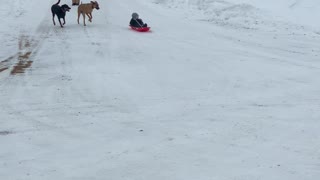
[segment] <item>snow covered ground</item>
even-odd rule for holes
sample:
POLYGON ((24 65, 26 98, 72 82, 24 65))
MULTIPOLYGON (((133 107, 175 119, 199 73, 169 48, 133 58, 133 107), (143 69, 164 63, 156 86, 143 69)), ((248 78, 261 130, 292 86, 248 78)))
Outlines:
MULTIPOLYGON (((0 50, 0 180, 52 180, 61 179, 106 180, 265 180, 320 180, 320 81, 318 77, 320 72, 320 2, 316 0, 271 0, 264 2, 257 0, 108 0, 99 2, 101 10, 93 10, 93 21, 85 27, 77 24, 77 7, 73 6, 67 15, 65 29, 52 24, 50 8, 56 1, 30 0, 2 1, 0 8, 1 25, 0 32, 1 41, 0 50), (141 18, 153 28, 149 33, 137 33, 127 27, 132 12, 138 12, 141 18)), ((71 4, 71 0, 62 0, 60 4, 71 4)))

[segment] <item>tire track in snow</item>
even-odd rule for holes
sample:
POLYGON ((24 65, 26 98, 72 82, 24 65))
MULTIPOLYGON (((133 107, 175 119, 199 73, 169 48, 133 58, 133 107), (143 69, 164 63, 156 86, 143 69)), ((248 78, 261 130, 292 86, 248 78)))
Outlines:
POLYGON ((30 34, 27 34, 22 31, 21 30, 20 35, 18 39, 18 52, 15 54, 10 56, 5 59, 0 61, 0 73, 10 70, 9 75, 13 75, 22 74, 28 69, 32 66, 34 59, 42 45, 44 41, 48 36, 50 30, 47 24, 47 20, 49 16, 48 14, 40 23, 36 31, 36 35, 35 37, 30 34))
MULTIPOLYGON (((47 14, 40 23, 36 29, 34 33, 25 33, 21 28, 20 33, 18 40, 18 49, 16 53, 0 61, 0 75, 5 74, 4 78, 8 78, 11 76, 15 76, 20 74, 24 74, 27 70, 31 68, 34 61, 38 53, 46 39, 50 37, 53 27, 49 25, 48 20, 52 14, 47 14)), ((44 130, 46 131, 54 129, 65 134, 68 134, 64 129, 51 123, 45 122, 41 120, 38 120, 28 113, 30 111, 25 111, 23 112, 18 109, 15 104, 9 102, 4 105, 0 108, 5 112, 12 115, 12 120, 20 120, 21 127, 15 128, 11 131, 7 130, 2 130, 4 136, 9 134, 5 132, 10 132, 10 134, 17 132, 22 133, 44 130), (22 128, 24 130, 18 130, 22 128)), ((16 88, 17 92, 19 93, 19 88, 16 88)))
POLYGON ((288 7, 293 8, 295 7, 302 2, 300 1, 302 0, 297 0, 288 7))
POLYGON ((25 35, 20 35, 18 44, 19 44, 18 52, 15 54, 5 59, 0 62, 0 72, 7 71, 5 70, 10 70, 10 75, 14 75, 24 73, 26 69, 30 68, 33 62, 32 57, 36 54, 37 44, 36 42, 29 37, 25 35), (34 45, 31 44, 36 44, 34 45))

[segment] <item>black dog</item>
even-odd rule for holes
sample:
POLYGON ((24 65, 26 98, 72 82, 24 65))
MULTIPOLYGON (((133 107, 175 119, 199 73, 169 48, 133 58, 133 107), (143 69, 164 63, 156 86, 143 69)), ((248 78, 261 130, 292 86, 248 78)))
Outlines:
POLYGON ((69 11, 71 8, 67 5, 65 4, 60 7, 58 4, 60 3, 60 0, 58 0, 58 2, 56 4, 52 5, 51 9, 53 18, 53 24, 56 25, 54 18, 56 14, 57 15, 59 22, 62 28, 63 28, 63 26, 65 23, 65 19, 66 11, 69 11), (64 21, 63 25, 62 26, 60 19, 62 18, 64 21))

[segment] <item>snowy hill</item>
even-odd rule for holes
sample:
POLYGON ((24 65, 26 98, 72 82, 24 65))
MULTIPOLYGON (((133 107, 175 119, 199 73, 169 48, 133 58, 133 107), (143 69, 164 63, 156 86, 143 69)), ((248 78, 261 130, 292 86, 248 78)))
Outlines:
POLYGON ((277 29, 285 27, 288 28, 298 28, 302 26, 307 26, 310 28, 316 28, 320 27, 319 23, 315 23, 315 19, 320 18, 320 2, 316 0, 286 0, 282 1, 274 0, 265 1, 255 0, 230 0, 226 1, 218 0, 155 0, 155 3, 165 5, 166 7, 178 9, 187 10, 187 17, 194 17, 220 25, 226 25, 240 27, 250 29, 254 28, 267 29, 273 27, 277 29))
MULTIPOLYGON (((320 135, 319 131, 320 85, 319 75, 320 71, 320 27, 318 21, 320 13, 320 2, 313 0, 270 0, 265 2, 257 0, 120 0, 99 1, 100 10, 93 10, 93 21, 85 26, 77 24, 77 7, 73 5, 67 14, 65 27, 53 26, 50 8, 56 1, 30 0, 12 0, 0 5, 0 16, 3 22, 0 31, 1 43, 0 66, 0 178, 6 180, 53 180, 57 179, 112 180, 257 180, 315 180, 320 178, 320 135), (132 12, 138 12, 143 20, 151 26, 151 32, 139 33, 129 29, 128 25, 132 12)), ((61 0, 60 5, 66 3, 71 7, 71 0, 61 0)))

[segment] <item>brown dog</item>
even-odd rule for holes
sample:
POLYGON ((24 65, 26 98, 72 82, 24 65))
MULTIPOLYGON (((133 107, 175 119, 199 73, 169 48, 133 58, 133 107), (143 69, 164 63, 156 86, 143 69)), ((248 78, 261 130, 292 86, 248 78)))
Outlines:
POLYGON ((85 25, 86 27, 85 20, 85 15, 87 15, 89 19, 90 22, 92 22, 92 12, 94 8, 98 10, 100 9, 99 6, 99 5, 97 1, 91 1, 90 3, 82 4, 81 3, 78 7, 78 25, 79 23, 80 14, 84 15, 83 16, 84 27, 85 25))

